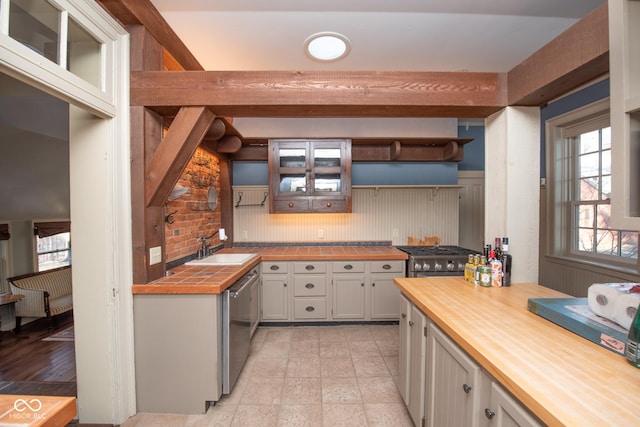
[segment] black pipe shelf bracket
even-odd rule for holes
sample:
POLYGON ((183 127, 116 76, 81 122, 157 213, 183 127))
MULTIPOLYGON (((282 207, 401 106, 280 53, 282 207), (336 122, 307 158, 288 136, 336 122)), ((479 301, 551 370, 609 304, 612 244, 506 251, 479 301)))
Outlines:
POLYGON ((264 195, 263 199, 261 203, 249 204, 241 204, 243 196, 243 192, 238 192, 238 196, 239 196, 237 203, 235 204, 235 208, 253 206, 259 206, 263 207, 268 197, 269 192, 265 192, 264 195))

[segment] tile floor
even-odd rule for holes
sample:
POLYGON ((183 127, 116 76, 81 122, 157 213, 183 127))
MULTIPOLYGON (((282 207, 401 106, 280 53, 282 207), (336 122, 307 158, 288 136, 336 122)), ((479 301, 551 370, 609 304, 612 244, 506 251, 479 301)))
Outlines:
POLYGON ((198 427, 203 426, 383 426, 413 426, 396 386, 398 371, 398 325, 392 325, 259 327, 252 341, 252 351, 231 395, 226 395, 204 415, 138 414, 125 422, 121 427, 176 426, 198 427))

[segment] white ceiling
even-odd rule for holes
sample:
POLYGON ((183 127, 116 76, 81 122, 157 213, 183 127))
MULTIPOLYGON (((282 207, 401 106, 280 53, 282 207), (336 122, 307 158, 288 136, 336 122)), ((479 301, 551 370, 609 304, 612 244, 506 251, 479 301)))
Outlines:
POLYGON ((506 72, 600 5, 604 0, 327 0, 321 1, 301 0, 150 0, 206 70, 304 70, 401 71, 455 71, 506 72), (319 63, 311 60, 303 53, 303 43, 311 34, 323 31, 340 32, 352 41, 351 53, 343 60, 333 63, 319 63))

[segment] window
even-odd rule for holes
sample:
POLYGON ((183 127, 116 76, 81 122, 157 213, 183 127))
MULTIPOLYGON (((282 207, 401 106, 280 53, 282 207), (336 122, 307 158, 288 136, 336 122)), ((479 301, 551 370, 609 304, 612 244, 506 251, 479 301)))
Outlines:
POLYGON ((44 271, 64 266, 71 265, 70 225, 69 221, 62 221, 60 222, 38 222, 34 223, 34 232, 36 243, 36 252, 38 264, 38 271, 44 271))
POLYGON ((551 120, 547 126, 552 166, 551 187, 553 216, 552 237, 554 255, 598 264, 608 267, 627 266, 638 263, 638 233, 634 231, 618 230, 611 228, 611 179, 612 173, 611 150, 611 137, 607 99, 551 120))

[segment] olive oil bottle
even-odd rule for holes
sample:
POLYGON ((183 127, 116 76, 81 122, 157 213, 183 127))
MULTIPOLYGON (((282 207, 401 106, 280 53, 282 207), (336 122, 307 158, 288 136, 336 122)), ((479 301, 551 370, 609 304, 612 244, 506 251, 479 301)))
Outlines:
POLYGON ((636 312, 633 320, 629 330, 628 338, 626 348, 626 356, 628 361, 634 366, 640 368, 640 305, 636 311, 636 312))

